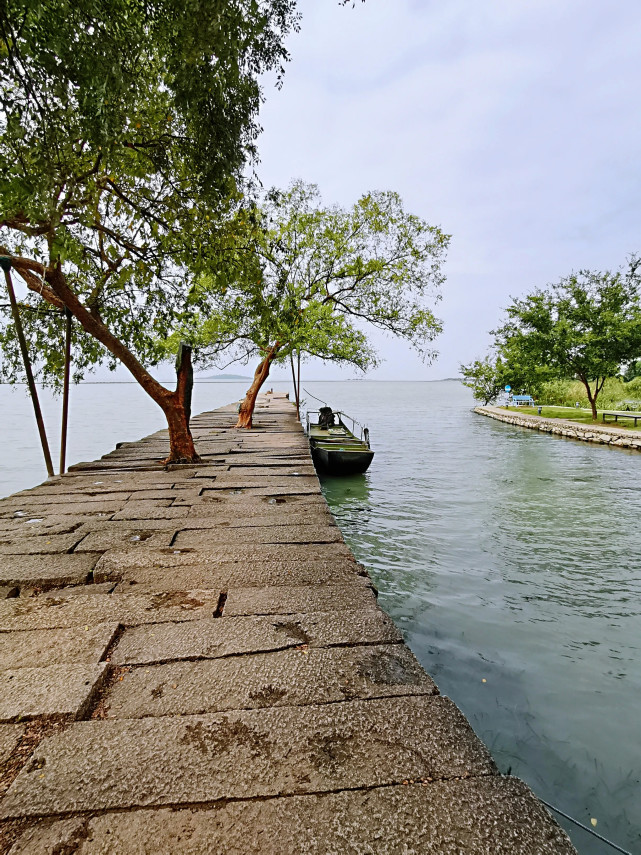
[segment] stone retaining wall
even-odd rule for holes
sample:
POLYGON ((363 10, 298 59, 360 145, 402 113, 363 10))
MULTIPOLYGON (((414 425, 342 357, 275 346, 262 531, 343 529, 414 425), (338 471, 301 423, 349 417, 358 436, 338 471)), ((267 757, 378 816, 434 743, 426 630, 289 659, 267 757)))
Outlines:
POLYGON ((521 413, 490 406, 480 406, 473 409, 476 413, 517 426, 538 430, 542 432, 555 434, 563 437, 613 446, 637 450, 641 450, 641 431, 635 431, 607 425, 600 426, 584 424, 567 420, 553 419, 521 413))

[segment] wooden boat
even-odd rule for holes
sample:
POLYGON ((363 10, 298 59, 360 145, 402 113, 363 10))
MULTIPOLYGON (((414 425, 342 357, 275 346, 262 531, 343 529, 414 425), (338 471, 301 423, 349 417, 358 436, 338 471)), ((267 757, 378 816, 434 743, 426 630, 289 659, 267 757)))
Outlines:
POLYGON ((366 427, 361 429, 361 439, 357 437, 354 432, 357 423, 350 417, 338 411, 334 411, 329 407, 323 407, 318 411, 307 412, 307 432, 309 437, 312 457, 317 469, 332 475, 343 475, 363 473, 367 470, 374 456, 369 443, 369 432, 366 427), (352 430, 348 429, 343 420, 349 420, 352 424, 352 430), (310 417, 317 416, 316 422, 310 417))

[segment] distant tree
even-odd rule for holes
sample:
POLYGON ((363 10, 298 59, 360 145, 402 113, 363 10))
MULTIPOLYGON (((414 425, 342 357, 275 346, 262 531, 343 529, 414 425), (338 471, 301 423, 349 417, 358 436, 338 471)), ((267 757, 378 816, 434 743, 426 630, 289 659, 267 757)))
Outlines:
POLYGON ((521 299, 514 301, 507 309, 507 321, 494 332, 497 351, 508 365, 518 365, 533 380, 547 373, 548 379, 574 377, 584 383, 593 418, 597 419, 597 399, 607 378, 618 374, 620 365, 634 359, 641 351, 640 259, 632 257, 626 267, 616 272, 579 271, 544 289, 539 289, 521 299))
MULTIPOLYGON (((254 156, 261 72, 280 68, 287 56, 283 38, 297 23, 293 0, 232 0, 226 3, 128 0, 47 0, 6 0, 0 9, 0 253, 8 257, 30 292, 23 305, 29 339, 35 350, 41 378, 55 383, 62 369, 60 338, 65 311, 75 316, 74 361, 77 380, 85 369, 105 359, 113 367, 120 360, 167 416, 172 460, 197 460, 189 427, 185 380, 189 367, 185 357, 175 392, 165 388, 147 370, 166 354, 158 346, 183 313, 193 274, 234 247, 233 218, 228 217, 245 164, 254 156)), ((20 373, 13 323, 7 316, 1 334, 4 376, 14 380, 20 373)))
POLYGON ((364 369, 376 363, 376 356, 362 328, 371 325, 408 342, 427 360, 433 355, 430 344, 442 328, 432 310, 444 278, 440 267, 450 237, 421 219, 404 211, 400 197, 391 191, 366 194, 347 211, 339 206, 324 207, 317 186, 295 181, 285 192, 270 191, 261 209, 248 213, 243 273, 228 280, 229 270, 212 270, 200 280, 192 298, 199 311, 181 333, 199 349, 199 359, 220 359, 223 353, 241 347, 232 358, 260 355, 260 363, 240 409, 237 428, 251 428, 255 401, 274 361, 296 351, 364 369))
POLYGON ((529 394, 537 398, 543 385, 551 377, 548 370, 540 366, 535 367, 520 365, 514 358, 511 363, 499 354, 489 354, 484 357, 466 365, 461 365, 460 369, 464 379, 462 383, 472 389, 475 400, 481 401, 486 405, 495 401, 509 384, 512 393, 529 394))
POLYGON ((503 391, 506 384, 503 361, 499 357, 489 354, 466 365, 461 365, 460 370, 463 376, 463 384, 472 390, 475 400, 480 401, 485 405, 493 403, 503 391))

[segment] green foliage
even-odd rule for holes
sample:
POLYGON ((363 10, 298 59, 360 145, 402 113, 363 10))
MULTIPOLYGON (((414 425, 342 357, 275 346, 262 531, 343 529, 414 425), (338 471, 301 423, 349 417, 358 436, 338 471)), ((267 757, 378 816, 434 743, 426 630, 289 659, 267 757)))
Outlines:
POLYGON ((461 365, 460 370, 463 376, 463 384, 473 390, 475 400, 487 405, 496 401, 508 382, 505 378, 504 365, 500 357, 493 357, 488 354, 482 359, 478 359, 467 365, 461 365))
POLYGON ((258 76, 271 68, 280 75, 288 55, 283 43, 286 34, 299 26, 294 0, 158 0, 152 4, 141 0, 5 0, 0 7, 0 49, 4 55, 0 73, 0 95, 3 111, 20 128, 39 127, 47 145, 55 145, 61 131, 64 136, 70 111, 76 118, 86 144, 95 150, 124 140, 146 151, 148 156, 160 162, 166 145, 178 146, 192 173, 200 177, 203 187, 224 194, 230 191, 229 181, 253 154, 259 128, 256 117, 261 98, 258 76), (160 94, 156 121, 138 114, 139 104, 147 99, 150 71, 160 94))
MULTIPOLYGON (((282 39, 297 22, 293 0, 186 0, 162 0, 151 5, 140 0, 47 0, 10 0, 0 6, 0 235, 0 252, 14 257, 14 266, 31 290, 22 300, 27 336, 38 355, 40 379, 57 385, 61 374, 61 337, 63 304, 54 274, 60 268, 66 284, 100 327, 116 337, 119 347, 106 347, 75 324, 73 355, 77 380, 89 366, 106 359, 112 367, 128 353, 145 365, 156 364, 165 354, 157 340, 167 337, 184 311, 193 273, 212 266, 212 259, 235 252, 230 212, 240 197, 236 189, 244 164, 253 157, 261 72, 280 69, 287 56, 282 39)), ((7 313, 0 323, 3 377, 17 380, 21 372, 12 321, 7 313)))
POLYGON ((544 367, 538 366, 532 367, 518 362, 514 358, 510 363, 500 355, 494 356, 488 355, 482 359, 460 367, 464 380, 464 384, 473 390, 475 400, 481 401, 485 406, 497 400, 509 384, 513 394, 531 394, 535 399, 539 397, 549 373, 544 367))
MULTIPOLYGON (((556 380, 543 384, 539 399, 541 403, 569 407, 574 407, 577 402, 583 407, 591 407, 585 387, 580 381, 566 380, 556 380)), ((599 397, 599 405, 601 409, 624 409, 634 403, 641 403, 641 378, 637 378, 627 383, 616 377, 606 379, 599 397)))
POLYGON ((641 359, 635 359, 628 364, 623 374, 623 377, 626 382, 629 382, 636 378, 641 377, 641 359))
POLYGON ((239 244, 237 265, 219 264, 201 277, 191 296, 195 311, 179 333, 200 350, 200 359, 214 361, 233 350, 231 358, 246 358, 277 343, 281 360, 293 351, 334 361, 350 363, 364 370, 377 362, 363 328, 367 323, 405 340, 426 359, 434 355, 430 346, 441 327, 432 310, 443 281, 441 266, 449 238, 439 229, 404 211, 398 194, 378 192, 365 195, 348 210, 323 205, 317 186, 294 182, 285 192, 271 190, 260 209, 250 210, 239 216, 240 231, 245 230, 243 247, 239 244))
POLYGON ((633 257, 626 269, 615 272, 579 271, 544 289, 539 289, 508 306, 506 323, 494 332, 497 350, 508 364, 517 366, 533 378, 546 379, 576 377, 584 384, 587 396, 593 408, 607 378, 617 374, 620 365, 637 356, 641 349, 641 308, 639 292, 639 261, 633 257))

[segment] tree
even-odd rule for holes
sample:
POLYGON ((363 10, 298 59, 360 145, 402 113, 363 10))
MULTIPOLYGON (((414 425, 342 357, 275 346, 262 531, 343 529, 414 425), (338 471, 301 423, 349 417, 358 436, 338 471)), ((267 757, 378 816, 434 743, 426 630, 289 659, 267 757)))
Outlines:
POLYGON ((621 364, 636 358, 641 348, 640 258, 632 257, 626 267, 616 272, 583 270, 568 276, 544 290, 539 289, 507 307, 507 322, 494 332, 497 350, 508 365, 520 365, 532 377, 540 376, 541 369, 549 376, 566 379, 574 376, 583 383, 591 406, 593 419, 597 418, 597 399, 607 377, 617 374, 621 364))
POLYGON ((200 280, 194 298, 204 322, 187 337, 201 349, 199 358, 220 358, 226 341, 231 349, 244 341, 244 358, 260 352, 261 360, 240 409, 237 428, 250 428, 256 397, 274 361, 294 351, 354 365, 364 370, 377 362, 362 326, 370 325, 409 342, 426 360, 433 356, 430 344, 441 329, 430 305, 438 299, 443 277, 441 265, 450 237, 421 219, 404 211, 399 195, 390 191, 365 194, 348 211, 338 206, 324 207, 317 187, 297 181, 284 192, 274 190, 267 194, 261 209, 247 212, 246 264, 241 280, 225 280, 226 273, 214 270, 200 280))
POLYGON ((462 384, 472 389, 475 399, 487 405, 495 401, 508 383, 505 378, 504 365, 500 357, 494 357, 488 353, 483 359, 478 359, 467 365, 461 365, 460 369, 464 379, 462 384))
MULTIPOLYGON (((119 360, 163 410, 168 422, 172 461, 198 459, 188 425, 185 377, 189 374, 188 352, 183 353, 176 391, 165 389, 147 371, 165 355, 157 341, 167 335, 184 309, 192 273, 224 255, 234 243, 227 214, 234 203, 243 166, 255 154, 256 116, 261 97, 258 76, 269 68, 279 69, 287 56, 281 41, 297 21, 290 0, 235 0, 223 3, 161 1, 151 6, 141 0, 78 0, 72 4, 62 0, 13 0, 0 6, 0 49, 4 54, 0 75, 0 248, 32 293, 25 301, 28 333, 39 354, 40 376, 55 383, 61 372, 58 336, 66 309, 77 319, 74 357, 77 380, 90 365, 106 359, 113 368, 119 360)), ((2 332, 4 374, 11 379, 18 377, 14 329, 7 319, 2 332)))

